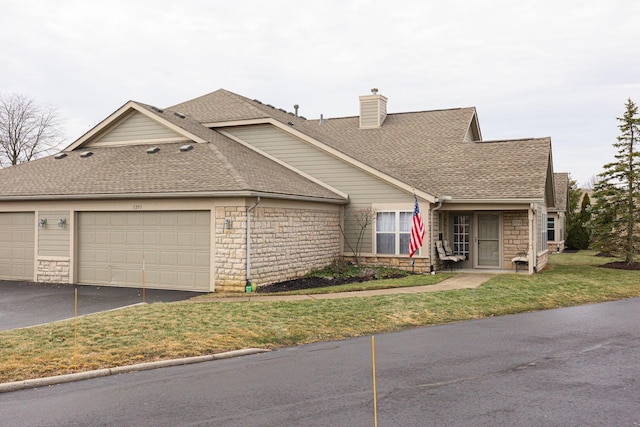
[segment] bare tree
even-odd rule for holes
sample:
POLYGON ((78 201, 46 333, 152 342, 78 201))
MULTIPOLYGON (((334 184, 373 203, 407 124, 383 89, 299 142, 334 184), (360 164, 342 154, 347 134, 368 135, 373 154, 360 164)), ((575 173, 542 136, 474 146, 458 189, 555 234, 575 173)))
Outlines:
POLYGON ((61 143, 61 123, 57 115, 56 109, 47 105, 39 105, 33 100, 21 94, 14 94, 4 95, 0 94, 0 166, 13 165, 26 162, 48 154, 61 143))
POLYGON ((350 208, 345 210, 345 228, 350 232, 346 231, 341 225, 340 229, 347 247, 350 249, 354 256, 356 265, 359 265, 363 242, 366 232, 376 219, 376 210, 372 208, 350 208))

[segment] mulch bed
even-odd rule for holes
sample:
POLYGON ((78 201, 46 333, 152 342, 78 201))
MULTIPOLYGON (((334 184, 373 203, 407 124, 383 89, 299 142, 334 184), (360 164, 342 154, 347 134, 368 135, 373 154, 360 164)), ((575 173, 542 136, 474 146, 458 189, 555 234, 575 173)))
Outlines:
MULTIPOLYGON (((262 293, 270 293, 290 291, 332 286, 351 283, 360 283, 376 279, 372 276, 365 276, 361 277, 342 277, 338 278, 324 277, 306 277, 272 284, 258 287, 255 292, 262 293)), ((392 276, 394 275, 390 275, 384 278, 392 278, 403 277, 402 275, 392 276)))
POLYGON ((640 270, 640 262, 636 262, 629 264, 625 262, 611 262, 600 266, 606 268, 625 270, 640 270))

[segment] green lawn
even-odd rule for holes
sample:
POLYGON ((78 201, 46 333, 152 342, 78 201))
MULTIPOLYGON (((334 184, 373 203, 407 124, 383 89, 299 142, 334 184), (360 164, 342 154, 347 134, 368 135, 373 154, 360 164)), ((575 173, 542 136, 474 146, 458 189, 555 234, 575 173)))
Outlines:
MULTIPOLYGON (((273 348, 399 330, 407 328, 507 314, 607 301, 640 296, 640 272, 604 269, 597 266, 613 259, 595 257, 593 252, 585 251, 576 254, 551 255, 549 267, 537 275, 513 274, 499 274, 479 288, 431 293, 325 300, 250 302, 200 302, 156 303, 78 318, 75 330, 73 320, 0 333, 0 382, 4 382, 163 359, 208 354, 249 347, 273 348)), ((408 286, 433 283, 445 275, 424 275, 387 281, 383 284, 372 282, 365 286, 408 286)))

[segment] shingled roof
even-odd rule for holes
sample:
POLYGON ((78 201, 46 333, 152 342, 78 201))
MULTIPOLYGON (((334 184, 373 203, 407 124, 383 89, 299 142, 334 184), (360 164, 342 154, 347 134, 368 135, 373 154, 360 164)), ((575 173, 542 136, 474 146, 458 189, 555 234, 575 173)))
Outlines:
POLYGON ((475 108, 466 108, 389 114, 380 128, 360 129, 358 117, 309 120, 278 108, 222 89, 162 110, 139 102, 133 105, 194 137, 193 151, 181 152, 178 148, 185 143, 159 144, 160 152, 147 155, 148 144, 113 147, 91 147, 92 157, 79 157, 83 141, 91 135, 91 131, 69 147, 66 158, 57 159, 52 156, 0 171, 0 198, 143 194, 183 195, 188 194, 225 194, 251 192, 343 202, 348 201, 344 194, 309 179, 220 134, 214 129, 250 121, 274 121, 342 154, 345 161, 353 160, 426 193, 436 196, 448 195, 457 200, 543 200, 551 182, 551 142, 549 138, 465 142, 465 137, 476 116, 475 108))
POLYGON ((555 206, 550 208, 549 207, 549 211, 556 212, 566 212, 568 209, 568 202, 569 180, 569 173, 554 173, 555 193, 555 206))
POLYGON ((465 136, 476 114, 474 107, 404 113, 388 114, 382 126, 378 128, 360 129, 358 117, 311 120, 304 119, 284 110, 222 89, 169 108, 180 111, 209 126, 244 120, 272 119, 292 127, 319 142, 379 171, 425 192, 437 196, 449 195, 458 200, 496 200, 514 199, 543 200, 549 187, 551 152, 551 138, 535 138, 508 140, 464 142, 465 136))
POLYGON ((208 195, 249 195, 253 193, 283 197, 314 199, 344 203, 346 198, 235 142, 187 117, 176 116, 173 112, 156 109, 146 104, 137 104, 209 143, 192 143, 189 151, 180 151, 185 142, 157 144, 159 150, 151 155, 146 151, 153 146, 148 144, 82 148, 63 152, 65 157, 51 156, 0 170, 0 198, 40 198, 137 195, 189 196, 208 195), (90 151, 91 155, 81 156, 90 151))

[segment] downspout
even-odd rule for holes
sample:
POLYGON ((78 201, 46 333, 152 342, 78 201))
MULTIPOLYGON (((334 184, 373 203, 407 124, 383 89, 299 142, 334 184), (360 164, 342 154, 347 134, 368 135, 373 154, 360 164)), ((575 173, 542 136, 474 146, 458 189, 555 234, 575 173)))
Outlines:
POLYGON ((433 261, 433 251, 434 247, 433 236, 433 213, 437 210, 441 208, 444 200, 443 198, 436 198, 435 201, 439 205, 434 208, 430 209, 429 230, 430 231, 429 236, 430 236, 429 243, 430 272, 431 274, 435 274, 435 269, 433 261))
POLYGON ((247 225, 246 236, 246 288, 251 289, 251 282, 250 278, 251 270, 251 217, 251 212, 260 202, 260 197, 257 197, 256 202, 250 207, 246 211, 246 221, 247 225))
POLYGON ((530 203, 530 208, 528 212, 529 226, 529 240, 528 244, 529 248, 528 253, 529 260, 528 261, 528 273, 531 274, 537 269, 535 262, 537 262, 537 255, 535 238, 536 234, 534 230, 535 222, 535 213, 534 204, 530 203))

